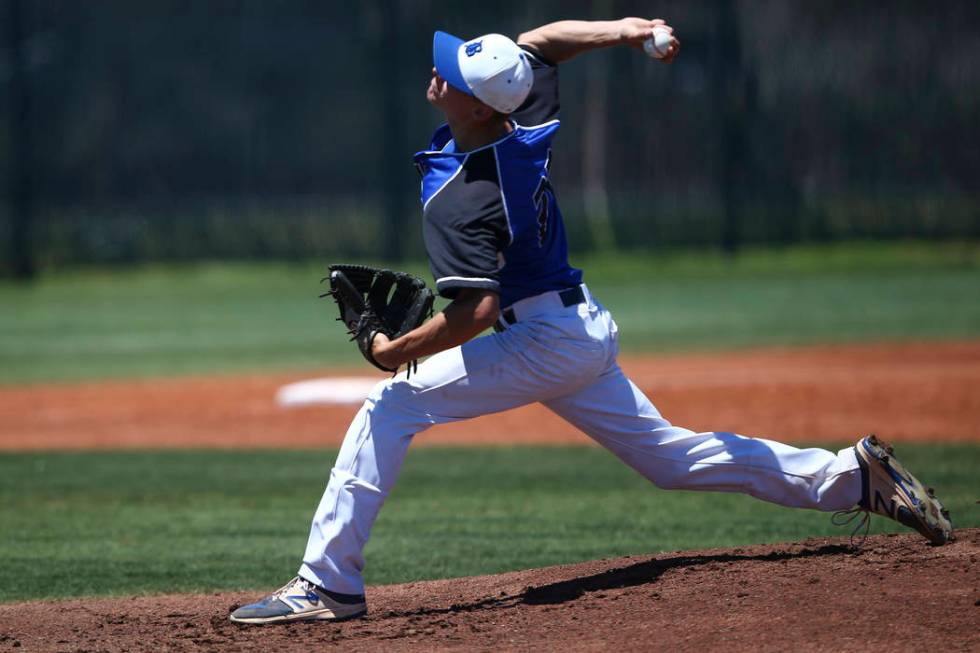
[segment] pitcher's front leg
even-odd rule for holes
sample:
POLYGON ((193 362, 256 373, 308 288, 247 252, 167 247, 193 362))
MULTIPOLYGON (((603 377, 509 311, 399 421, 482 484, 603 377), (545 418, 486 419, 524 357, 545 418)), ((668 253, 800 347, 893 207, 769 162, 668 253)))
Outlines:
POLYGON ((429 417, 413 408, 411 388, 404 384, 384 382, 376 387, 358 412, 348 430, 312 522, 310 534, 299 575, 318 585, 336 592, 351 594, 363 594, 362 572, 364 565, 363 550, 375 520, 398 475, 412 437, 432 424, 429 417))
POLYGON ((364 561, 362 552, 383 502, 395 483, 413 436, 435 424, 457 421, 512 408, 536 401, 550 389, 549 381, 534 374, 506 340, 515 336, 502 334, 482 337, 436 355, 425 361, 410 378, 403 374, 378 384, 358 412, 348 430, 312 523, 300 576, 328 590, 349 594, 362 594, 364 561))

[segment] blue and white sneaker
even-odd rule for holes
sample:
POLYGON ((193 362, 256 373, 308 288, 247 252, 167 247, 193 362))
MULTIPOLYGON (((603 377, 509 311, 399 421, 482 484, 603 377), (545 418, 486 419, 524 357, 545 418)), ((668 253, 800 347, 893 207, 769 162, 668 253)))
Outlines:
POLYGON ((297 576, 280 589, 256 603, 240 607, 230 614, 230 618, 233 622, 252 624, 265 624, 312 620, 326 620, 337 621, 358 617, 366 614, 366 602, 364 596, 335 593, 324 589, 302 578, 297 576))
POLYGON ((919 532, 934 544, 941 545, 954 539, 953 530, 948 511, 936 497, 932 488, 925 486, 895 458, 893 448, 873 435, 860 440, 855 446, 858 461, 862 470, 863 490, 858 510, 883 515, 919 532))

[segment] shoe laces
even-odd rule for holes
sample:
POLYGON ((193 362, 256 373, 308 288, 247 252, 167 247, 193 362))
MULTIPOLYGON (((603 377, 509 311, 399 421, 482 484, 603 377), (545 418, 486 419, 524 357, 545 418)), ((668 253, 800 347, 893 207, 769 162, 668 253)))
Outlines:
POLYGON ((280 598, 288 592, 294 585, 298 584, 302 587, 304 591, 309 591, 315 589, 315 585, 302 577, 296 576, 288 582, 282 587, 275 591, 272 596, 275 598, 280 598))
POLYGON ((846 526, 857 520, 857 522, 851 533, 849 543, 852 548, 861 548, 869 533, 871 517, 870 512, 860 506, 856 506, 848 510, 841 510, 834 513, 831 518, 832 523, 836 526, 846 526), (855 538, 863 528, 860 538, 855 544, 855 538))

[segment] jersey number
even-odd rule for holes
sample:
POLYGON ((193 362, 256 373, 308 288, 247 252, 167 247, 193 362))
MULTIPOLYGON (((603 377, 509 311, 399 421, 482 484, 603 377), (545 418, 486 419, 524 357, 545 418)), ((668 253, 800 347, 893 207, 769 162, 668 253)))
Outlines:
POLYGON ((551 152, 549 148, 545 164, 545 169, 533 194, 533 201, 537 210, 538 240, 539 247, 543 247, 547 232, 551 207, 554 205, 555 199, 553 188, 548 178, 548 173, 550 170, 551 152))

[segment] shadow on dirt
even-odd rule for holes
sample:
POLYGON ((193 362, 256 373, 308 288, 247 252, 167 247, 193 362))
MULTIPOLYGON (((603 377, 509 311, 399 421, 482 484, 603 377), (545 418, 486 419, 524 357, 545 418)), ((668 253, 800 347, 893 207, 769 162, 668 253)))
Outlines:
POLYGON ((519 597, 521 602, 532 605, 557 604, 578 599, 587 592, 616 589, 646 584, 654 581, 665 572, 673 569, 699 566, 714 563, 757 561, 773 561, 849 553, 854 553, 854 549, 841 545, 826 545, 815 549, 807 549, 795 552, 776 552, 760 555, 737 555, 729 554, 698 556, 680 556, 646 561, 594 575, 550 584, 538 587, 529 587, 519 597))
POLYGON ((446 608, 422 608, 418 610, 405 612, 387 612, 384 617, 397 617, 448 614, 498 608, 514 607, 520 604, 535 605, 559 604, 576 600, 588 592, 626 588, 655 582, 663 573, 673 569, 696 567, 709 564, 760 561, 776 561, 845 554, 860 554, 859 550, 843 545, 834 544, 796 551, 779 551, 756 555, 721 554, 717 555, 687 555, 649 560, 596 574, 540 586, 527 587, 519 594, 484 599, 468 603, 452 605, 446 608))

